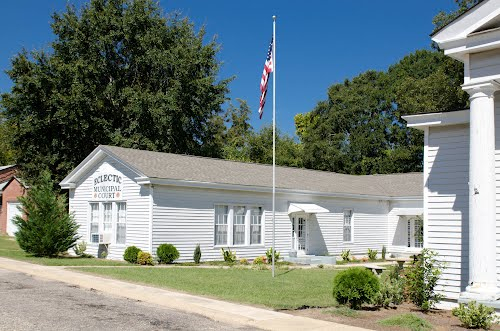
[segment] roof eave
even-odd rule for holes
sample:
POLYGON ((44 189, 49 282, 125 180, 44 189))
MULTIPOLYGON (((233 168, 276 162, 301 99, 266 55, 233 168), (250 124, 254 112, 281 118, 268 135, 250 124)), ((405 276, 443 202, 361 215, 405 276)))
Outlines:
POLYGON ((413 115, 406 115, 401 117, 407 122, 407 127, 411 127, 417 129, 423 130, 424 128, 437 126, 441 126, 456 125, 465 124, 469 123, 469 109, 450 112, 446 112, 432 113, 413 115))
POLYGON ((100 162, 107 156, 111 157, 115 161, 119 163, 125 167, 129 169, 141 177, 146 177, 140 171, 114 154, 109 150, 104 147, 106 146, 99 145, 72 171, 61 181, 59 185, 63 189, 71 189, 76 187, 76 183, 90 168, 96 165, 100 162))

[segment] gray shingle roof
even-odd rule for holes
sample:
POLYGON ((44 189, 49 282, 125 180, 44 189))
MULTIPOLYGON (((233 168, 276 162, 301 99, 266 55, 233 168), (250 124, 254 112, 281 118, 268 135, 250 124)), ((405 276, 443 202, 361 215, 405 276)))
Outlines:
MULTIPOLYGON (((146 176, 153 178, 193 181, 211 183, 244 185, 249 186, 272 187, 272 166, 263 164, 247 163, 211 158, 148 151, 110 146, 99 146, 104 150, 127 163, 146 176)), ((361 176, 341 174, 331 172, 276 166, 276 188, 340 194, 355 194, 397 197, 406 197, 410 196, 423 197, 423 173, 415 173, 380 175, 365 175, 361 176)))

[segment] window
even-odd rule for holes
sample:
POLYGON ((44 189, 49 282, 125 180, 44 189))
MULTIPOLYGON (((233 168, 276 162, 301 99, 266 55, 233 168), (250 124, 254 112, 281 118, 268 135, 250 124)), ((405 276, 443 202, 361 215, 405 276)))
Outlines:
POLYGON ((245 226, 246 208, 243 206, 235 206, 234 208, 233 219, 233 245, 244 245, 245 243, 245 226))
POLYGON ((229 210, 228 206, 217 205, 215 208, 215 245, 227 245, 228 241, 228 216, 229 210))
POLYGON ((90 242, 98 242, 98 236, 97 239, 91 235, 94 233, 98 233, 99 231, 99 204, 97 203, 91 203, 90 206, 91 210, 90 221, 90 242))
POLYGON ((250 240, 250 244, 261 244, 262 242, 262 227, 261 223, 262 211, 262 207, 255 208, 255 207, 251 209, 251 213, 250 215, 251 219, 250 224, 250 234, 251 232, 250 240))
POLYGON ((104 210, 103 225, 103 231, 108 232, 112 231, 112 203, 103 203, 104 210))
POLYGON ((343 241, 345 242, 349 242, 353 241, 352 234, 352 219, 353 211, 351 210, 346 210, 344 211, 343 228, 343 241))
POLYGON ((423 248, 423 220, 421 219, 415 219, 414 222, 414 237, 415 247, 419 248, 423 248))
POLYGON ((116 223, 116 243, 119 244, 125 244, 126 242, 126 203, 122 202, 118 202, 120 203, 116 203, 117 208, 116 223))
POLYGON ((411 220, 408 220, 407 227, 407 235, 408 233, 407 238, 408 238, 407 247, 412 247, 412 233, 411 228, 412 230, 411 224, 411 220))
POLYGON ((90 205, 90 216, 89 220, 90 234, 90 243, 99 243, 99 237, 98 233, 105 232, 112 233, 115 239, 114 243, 119 244, 125 244, 126 240, 126 202, 92 202, 90 205))
POLYGON ((408 219, 407 224, 408 241, 407 246, 408 247, 423 248, 423 220, 419 218, 414 218, 412 219, 408 219))
POLYGON ((263 238, 263 229, 262 218, 263 212, 262 207, 258 207, 238 204, 239 205, 215 205, 214 246, 225 246, 258 245, 262 244, 263 238))

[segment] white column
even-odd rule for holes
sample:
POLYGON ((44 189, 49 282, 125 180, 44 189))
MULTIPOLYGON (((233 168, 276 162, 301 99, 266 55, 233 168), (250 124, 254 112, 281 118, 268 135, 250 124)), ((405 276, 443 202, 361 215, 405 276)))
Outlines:
POLYGON ((478 300, 495 300, 500 298, 500 292, 496 285, 496 192, 495 169, 495 138, 494 93, 497 87, 491 83, 475 84, 462 87, 470 94, 470 141, 469 164, 469 279, 466 291, 461 294, 462 298, 478 300))

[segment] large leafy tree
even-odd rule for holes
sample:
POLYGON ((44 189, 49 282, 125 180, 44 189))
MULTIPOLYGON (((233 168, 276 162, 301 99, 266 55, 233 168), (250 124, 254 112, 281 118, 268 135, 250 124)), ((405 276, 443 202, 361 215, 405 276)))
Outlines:
POLYGON ((228 126, 224 136, 223 157, 226 159, 242 161, 250 161, 249 148, 249 139, 254 133, 253 129, 250 123, 249 123, 251 111, 246 101, 241 99, 237 99, 239 106, 237 107, 232 104, 230 104, 225 114, 225 121, 228 126))
POLYGON ((13 164, 15 161, 15 152, 11 145, 12 135, 13 129, 11 125, 5 121, 2 112, 0 112, 0 166, 3 165, 13 164))
POLYGON ((460 87, 463 77, 463 69, 460 63, 445 56, 442 52, 421 50, 407 56, 384 72, 369 71, 343 83, 331 86, 328 91, 328 99, 320 102, 312 112, 296 117, 296 126, 303 145, 305 167, 354 174, 364 174, 421 171, 423 152, 423 137, 421 132, 407 128, 401 115, 425 112, 446 111, 464 108, 467 104, 467 96, 460 87))
POLYGON ((12 66, 8 73, 14 84, 11 92, 3 95, 1 101, 9 123, 15 129, 12 144, 19 153, 18 160, 28 177, 35 178, 42 169, 48 169, 55 174, 55 180, 59 180, 99 144, 111 144, 134 148, 212 156, 221 156, 221 140, 217 139, 224 127, 219 115, 227 90, 228 80, 217 81, 220 64, 216 58, 219 48, 215 40, 204 43, 205 30, 196 31, 191 22, 176 15, 164 16, 154 0, 93 0, 79 10, 69 6, 65 12, 53 14, 51 26, 56 38, 47 51, 23 51, 12 60, 12 66))
MULTIPOLYGON (((254 162, 269 164, 272 164, 273 158, 273 130, 271 125, 263 127, 257 132, 250 136, 248 144, 248 152, 250 160, 254 162)), ((302 145, 297 142, 293 138, 288 135, 276 130, 276 164, 282 166, 303 167, 302 154, 302 145)))

